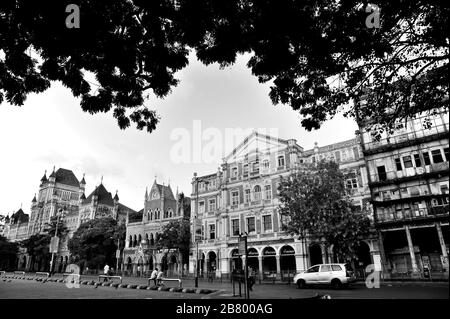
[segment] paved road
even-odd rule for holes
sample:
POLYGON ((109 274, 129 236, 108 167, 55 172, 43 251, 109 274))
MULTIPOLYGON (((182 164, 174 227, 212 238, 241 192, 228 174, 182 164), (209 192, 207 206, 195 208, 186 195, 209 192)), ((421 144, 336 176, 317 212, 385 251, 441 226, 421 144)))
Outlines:
MULTIPOLYGON (((9 282, 0 278, 0 298, 66 298, 111 299, 115 298, 126 299, 173 299, 211 299, 215 298, 232 299, 240 299, 232 295, 232 287, 229 282, 215 283, 199 282, 200 288, 211 288, 218 291, 208 295, 189 293, 180 293, 131 289, 125 288, 99 287, 80 285, 80 288, 68 288, 65 284, 49 282, 45 283, 27 280, 13 279, 9 282)), ((332 299, 435 299, 449 299, 449 283, 423 283, 417 282, 415 283, 400 283, 382 284, 380 288, 368 289, 362 284, 356 284, 347 289, 339 290, 334 290, 327 287, 316 287, 304 289, 298 289, 295 285, 277 284, 256 284, 250 295, 252 299, 283 299, 310 298, 316 295, 330 295, 332 299)), ((124 283, 146 284, 143 278, 124 278, 124 283)), ((182 287, 193 287, 193 282, 185 281, 182 287)), ((175 286, 174 282, 168 285, 175 286)))

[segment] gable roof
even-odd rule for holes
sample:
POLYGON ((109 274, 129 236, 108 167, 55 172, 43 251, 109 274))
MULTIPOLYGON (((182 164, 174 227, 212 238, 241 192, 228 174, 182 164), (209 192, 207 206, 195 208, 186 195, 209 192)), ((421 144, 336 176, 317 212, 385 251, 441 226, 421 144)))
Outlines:
POLYGON ((158 191, 160 197, 161 196, 164 194, 164 196, 166 199, 170 199, 175 200, 172 189, 171 189, 170 185, 167 186, 159 184, 155 180, 152 187, 149 195, 151 196, 155 189, 158 191))
POLYGON ((29 215, 24 213, 22 209, 20 209, 10 217, 10 221, 11 220, 13 224, 21 223, 25 223, 29 221, 29 215))
POLYGON ((55 177, 55 181, 62 184, 79 187, 80 185, 78 180, 72 171, 67 169, 61 168, 60 168, 55 172, 54 172, 49 176, 51 177, 55 177))
POLYGON ((109 193, 103 185, 104 184, 100 184, 100 185, 96 187, 94 191, 84 200, 83 199, 83 204, 87 204, 92 202, 92 199, 94 195, 98 195, 98 203, 110 206, 114 206, 114 201, 112 196, 110 192, 109 193))

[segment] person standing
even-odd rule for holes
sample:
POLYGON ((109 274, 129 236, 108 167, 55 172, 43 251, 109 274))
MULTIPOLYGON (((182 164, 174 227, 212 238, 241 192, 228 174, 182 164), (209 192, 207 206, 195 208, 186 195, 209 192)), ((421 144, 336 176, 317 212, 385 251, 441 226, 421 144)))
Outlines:
POLYGON ((160 270, 157 275, 157 284, 158 286, 162 286, 163 285, 162 280, 163 276, 163 272, 160 270))
POLYGON ((157 284, 157 278, 158 272, 158 268, 155 268, 152 272, 150 278, 150 280, 153 280, 155 287, 157 284))
MULTIPOLYGON (((104 269, 104 275, 107 276, 109 275, 109 270, 110 268, 108 264, 105 264, 104 269)), ((107 281, 108 279, 108 277, 106 277, 105 276, 104 281, 107 281)))

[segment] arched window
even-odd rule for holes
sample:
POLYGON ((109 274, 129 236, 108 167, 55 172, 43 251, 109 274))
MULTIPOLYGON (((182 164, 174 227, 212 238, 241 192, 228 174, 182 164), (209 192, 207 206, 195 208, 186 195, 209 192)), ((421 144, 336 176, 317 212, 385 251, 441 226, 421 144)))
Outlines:
POLYGON ((128 247, 132 247, 133 245, 133 240, 131 234, 129 237, 128 247))
POLYGON ((254 188, 254 200, 256 201, 261 200, 261 187, 258 185, 257 184, 254 188))
POLYGON ((168 217, 171 218, 172 218, 173 214, 172 210, 170 208, 168 211, 168 217))
POLYGON ((138 245, 140 245, 142 241, 142 237, 139 233, 138 240, 138 245))
POLYGON ((150 235, 150 245, 154 245, 154 236, 152 232, 150 235))
POLYGON ((145 236, 146 243, 148 243, 149 239, 149 237, 147 233, 145 236))
POLYGON ((134 235, 133 240, 133 247, 137 246, 137 239, 136 235, 134 235))

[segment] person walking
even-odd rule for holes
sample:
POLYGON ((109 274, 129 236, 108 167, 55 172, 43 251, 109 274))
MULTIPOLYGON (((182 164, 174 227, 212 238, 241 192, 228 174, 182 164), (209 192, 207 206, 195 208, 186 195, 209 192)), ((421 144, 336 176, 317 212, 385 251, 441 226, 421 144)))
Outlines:
POLYGON ((250 266, 248 269, 248 285, 249 291, 252 291, 252 288, 255 282, 254 272, 252 268, 250 266))
POLYGON ((137 270, 137 276, 140 277, 141 275, 141 267, 142 266, 138 265, 137 270))
MULTIPOLYGON (((107 276, 109 275, 109 270, 110 268, 108 264, 105 264, 104 269, 104 275, 107 276)), ((108 277, 104 277, 104 281, 107 281, 108 279, 108 277)))
POLYGON ((155 286, 157 286, 157 282, 158 268, 155 268, 152 272, 150 278, 150 280, 153 280, 155 286))

